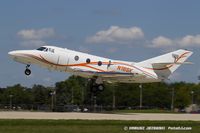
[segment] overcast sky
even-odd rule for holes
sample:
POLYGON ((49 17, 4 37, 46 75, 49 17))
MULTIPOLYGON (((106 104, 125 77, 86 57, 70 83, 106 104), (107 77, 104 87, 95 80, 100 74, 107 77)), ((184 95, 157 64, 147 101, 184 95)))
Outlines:
POLYGON ((0 87, 10 86, 18 83, 29 87, 35 84, 42 84, 48 86, 52 86, 55 82, 65 80, 70 75, 66 73, 54 72, 35 66, 31 66, 32 74, 30 77, 24 76, 25 65, 17 63, 12 61, 7 54, 10 50, 29 49, 34 49, 42 45, 48 44, 85 52, 96 55, 110 58, 137 62, 171 51, 182 48, 194 51, 194 55, 189 59, 196 64, 192 65, 185 65, 179 68, 173 75, 171 79, 173 81, 198 82, 197 76, 200 75, 200 63, 199 59, 200 37, 200 1, 194 0, 175 0, 171 1, 167 0, 111 0, 75 0, 71 1, 67 0, 1 0, 0 5, 0 58, 1 62, 0 77, 0 87))

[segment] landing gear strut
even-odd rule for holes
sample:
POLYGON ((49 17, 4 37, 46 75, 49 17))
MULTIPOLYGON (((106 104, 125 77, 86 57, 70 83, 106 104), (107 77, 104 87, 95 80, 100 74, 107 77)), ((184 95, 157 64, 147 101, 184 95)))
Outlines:
POLYGON ((90 87, 91 101, 91 105, 94 107, 90 109, 94 112, 98 111, 97 110, 97 95, 104 90, 104 87, 102 79, 98 78, 92 78, 91 80, 90 78, 89 85, 90 83, 90 87))
POLYGON ((24 73, 25 73, 25 75, 29 76, 31 74, 31 70, 29 69, 30 65, 27 65, 24 73))

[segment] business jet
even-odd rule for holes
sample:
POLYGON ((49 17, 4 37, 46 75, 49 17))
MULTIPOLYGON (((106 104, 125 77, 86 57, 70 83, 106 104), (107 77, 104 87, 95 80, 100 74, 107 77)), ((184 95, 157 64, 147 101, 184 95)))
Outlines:
POLYGON ((182 64, 190 64, 190 62, 185 62, 187 58, 191 56, 193 52, 186 50, 181 49, 176 51, 172 52, 159 56, 139 62, 131 62, 119 60, 115 60, 101 57, 81 52, 70 50, 69 49, 52 46, 43 46, 39 48, 32 50, 22 50, 12 51, 8 53, 14 61, 22 63, 26 65, 25 74, 30 75, 31 74, 30 65, 35 64, 48 69, 53 70, 72 73, 72 74, 77 75, 91 79, 92 79, 92 87, 102 91, 104 88, 103 82, 107 82, 112 83, 112 82, 133 83, 143 83, 160 82, 166 79, 182 64))

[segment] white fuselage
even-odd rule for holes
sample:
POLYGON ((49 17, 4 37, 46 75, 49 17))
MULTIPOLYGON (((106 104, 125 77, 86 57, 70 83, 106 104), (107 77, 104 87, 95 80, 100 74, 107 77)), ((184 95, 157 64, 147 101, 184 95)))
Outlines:
POLYGON ((96 56, 85 53, 75 51, 67 49, 57 47, 53 46, 45 46, 40 49, 36 50, 23 50, 13 51, 9 52, 9 55, 16 61, 21 63, 30 65, 31 64, 36 64, 43 67, 53 70, 55 70, 65 72, 69 72, 73 74, 78 75, 89 78, 95 77, 99 77, 100 78, 104 81, 113 82, 121 82, 130 83, 128 82, 137 83, 159 82, 161 81, 154 72, 154 71, 146 69, 143 67, 137 66, 134 62, 130 62, 110 59, 96 56))

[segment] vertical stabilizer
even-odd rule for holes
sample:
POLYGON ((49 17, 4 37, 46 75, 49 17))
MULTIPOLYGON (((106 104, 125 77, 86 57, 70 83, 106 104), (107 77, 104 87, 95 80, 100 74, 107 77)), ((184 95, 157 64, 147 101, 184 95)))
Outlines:
POLYGON ((188 64, 188 62, 184 62, 192 55, 193 52, 181 49, 173 52, 172 52, 159 56, 153 58, 140 62, 137 63, 137 65, 138 65, 145 68, 146 69, 154 71, 158 76, 159 78, 164 79, 168 78, 170 74, 172 74, 177 68, 183 64, 188 64))

